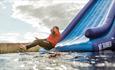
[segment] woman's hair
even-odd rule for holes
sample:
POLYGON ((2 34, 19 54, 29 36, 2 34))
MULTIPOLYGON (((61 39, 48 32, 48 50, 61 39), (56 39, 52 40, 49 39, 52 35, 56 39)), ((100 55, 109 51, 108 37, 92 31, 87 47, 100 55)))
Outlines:
POLYGON ((59 30, 59 27, 57 26, 55 26, 53 27, 59 30))

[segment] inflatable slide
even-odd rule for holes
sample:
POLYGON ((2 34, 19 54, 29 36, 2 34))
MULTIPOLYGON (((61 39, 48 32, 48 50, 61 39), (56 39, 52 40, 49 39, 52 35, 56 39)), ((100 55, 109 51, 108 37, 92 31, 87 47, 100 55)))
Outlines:
POLYGON ((114 47, 115 45, 115 0, 89 0, 89 1, 77 15, 66 28, 63 32, 62 35, 61 40, 56 46, 55 50, 58 51, 62 52, 66 52, 73 51, 71 52, 78 51, 99 51, 105 49, 109 47, 114 47))

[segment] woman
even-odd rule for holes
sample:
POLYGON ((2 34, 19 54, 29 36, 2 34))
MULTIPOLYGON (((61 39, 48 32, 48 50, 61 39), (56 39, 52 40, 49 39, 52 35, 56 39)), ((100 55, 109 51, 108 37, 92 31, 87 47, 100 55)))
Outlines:
POLYGON ((44 39, 40 39, 36 38, 36 40, 35 40, 31 43, 28 45, 19 47, 22 49, 27 50, 28 50, 28 49, 38 45, 41 47, 42 47, 47 50, 49 50, 55 47, 55 45, 59 42, 61 35, 59 31, 59 27, 55 26, 51 29, 51 34, 47 37, 49 38, 44 39))

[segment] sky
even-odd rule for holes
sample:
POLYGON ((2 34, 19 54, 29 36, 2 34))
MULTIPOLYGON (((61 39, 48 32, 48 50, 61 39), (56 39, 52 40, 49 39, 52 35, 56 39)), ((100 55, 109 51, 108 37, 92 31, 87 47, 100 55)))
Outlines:
POLYGON ((61 29, 61 33, 64 30, 71 21, 76 15, 83 7, 88 1, 89 0, 0 0, 0 42, 30 42, 34 40, 35 39, 34 37, 42 38, 46 38, 50 33, 50 29, 54 26, 57 25, 61 29))

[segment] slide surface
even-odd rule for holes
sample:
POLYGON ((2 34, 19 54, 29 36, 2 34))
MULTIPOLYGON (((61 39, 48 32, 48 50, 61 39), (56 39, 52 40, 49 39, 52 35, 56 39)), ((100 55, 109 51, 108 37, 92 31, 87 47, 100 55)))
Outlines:
MULTIPOLYGON (((64 52, 71 51, 98 51, 103 49, 104 48, 106 48, 112 46, 112 42, 109 41, 109 39, 111 36, 114 40, 114 37, 112 37, 111 31, 114 26, 114 19, 115 14, 114 10, 115 6, 115 1, 113 0, 90 0, 84 8, 83 9, 85 10, 81 10, 81 14, 80 12, 75 18, 65 30, 62 34, 62 36, 61 40, 57 45, 55 49, 58 51, 66 51, 64 52), (86 38, 85 33, 86 33, 89 28, 90 30, 90 27, 95 33, 97 30, 98 34, 103 36, 99 36, 101 37, 95 35, 96 33, 95 34, 94 32, 95 38, 92 39, 92 35, 90 39, 90 33, 88 38, 87 36, 86 38), (101 33, 101 31, 106 33, 104 35, 101 33), (106 44, 105 47, 104 46, 104 44, 106 44), (78 15, 78 18, 76 18, 77 17, 78 15), (109 27, 104 27, 107 26, 109 27), (107 32, 106 31, 109 31, 107 32)), ((89 32, 92 34, 93 34, 93 33, 89 32)))

